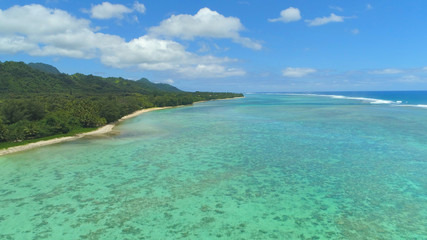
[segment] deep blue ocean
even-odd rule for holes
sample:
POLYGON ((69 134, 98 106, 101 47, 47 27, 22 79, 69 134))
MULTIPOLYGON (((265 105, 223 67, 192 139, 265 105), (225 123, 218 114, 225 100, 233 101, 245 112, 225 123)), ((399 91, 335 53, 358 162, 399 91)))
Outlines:
POLYGON ((427 91, 408 92, 361 92, 248 94, 242 99, 211 101, 188 106, 150 112, 123 122, 115 128, 115 132, 98 137, 90 137, 0 157, 0 239, 333 239, 427 239, 427 107, 427 91))

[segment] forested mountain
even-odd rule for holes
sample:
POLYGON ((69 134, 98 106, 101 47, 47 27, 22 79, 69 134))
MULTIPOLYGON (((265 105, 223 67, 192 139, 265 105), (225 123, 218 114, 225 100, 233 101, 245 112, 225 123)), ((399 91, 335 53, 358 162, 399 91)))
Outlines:
POLYGON ((56 74, 60 74, 61 73, 57 68, 47 64, 41 63, 29 63, 28 66, 32 67, 34 69, 42 71, 48 73, 56 74))
POLYGON ((139 80, 135 82, 140 86, 144 88, 156 90, 171 92, 182 92, 179 89, 171 85, 164 83, 153 83, 147 79, 146 78, 142 78, 139 80))
POLYGON ((69 75, 60 73, 55 67, 45 64, 38 63, 36 64, 27 64, 20 62, 6 62, 0 64, 0 94, 17 94, 40 93, 73 93, 77 94, 122 93, 136 93, 147 94, 157 92, 180 92, 180 90, 168 84, 155 84, 144 78, 137 81, 128 80, 121 78, 104 78, 91 75, 78 74, 69 75))
POLYGON ((121 78, 104 78, 92 75, 76 74, 71 75, 60 73, 55 67, 45 64, 27 64, 20 62, 0 62, 0 142, 13 142, 78 131, 101 126, 107 123, 113 122, 128 114, 140 109, 154 107, 173 106, 189 104, 198 101, 243 96, 242 94, 201 92, 184 92, 170 85, 153 83, 144 78, 137 81, 128 80, 121 78))

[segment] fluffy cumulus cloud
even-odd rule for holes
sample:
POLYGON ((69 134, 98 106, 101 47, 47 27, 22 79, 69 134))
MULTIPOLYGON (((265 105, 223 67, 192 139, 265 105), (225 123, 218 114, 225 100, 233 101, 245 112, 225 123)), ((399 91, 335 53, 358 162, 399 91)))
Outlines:
POLYGON ((310 68, 296 68, 288 67, 282 71, 282 75, 286 77, 298 78, 303 77, 316 72, 316 69, 310 68))
POLYGON ((262 45, 248 38, 240 36, 240 31, 244 30, 244 27, 238 18, 232 17, 226 17, 215 11, 213 11, 208 8, 202 8, 194 15, 183 14, 177 15, 173 15, 169 18, 161 22, 159 26, 153 27, 149 29, 149 34, 153 36, 175 37, 186 40, 191 40, 197 37, 220 38, 227 38, 246 47, 258 50, 262 48, 262 45))
POLYGON ((309 26, 318 26, 323 25, 334 22, 343 22, 345 17, 336 15, 334 13, 330 13, 332 14, 328 17, 319 17, 312 20, 305 20, 305 22, 307 22, 309 26))
POLYGON ((119 4, 112 4, 108 2, 104 2, 101 4, 92 6, 91 10, 90 10, 92 19, 93 18, 99 19, 103 19, 120 18, 118 19, 122 19, 124 14, 131 13, 133 10, 123 5, 119 4))
POLYGON ((276 22, 280 21, 282 22, 289 23, 287 22, 297 21, 301 19, 300 11, 298 8, 290 7, 286 9, 281 11, 280 13, 280 17, 278 18, 272 19, 268 19, 268 21, 272 22, 276 22))
POLYGON ((100 19, 110 19, 115 18, 122 19, 126 13, 127 14, 134 12, 135 11, 136 11, 140 13, 145 13, 146 7, 145 9, 145 5, 140 3, 136 1, 133 6, 133 8, 129 8, 124 5, 120 4, 113 4, 109 2, 104 2, 100 4, 96 5, 93 5, 91 9, 89 11, 85 10, 91 14, 91 18, 100 19))
POLYGON ((34 56, 63 56, 77 58, 98 58, 106 65, 118 68, 137 68, 144 70, 174 71, 189 76, 193 75, 202 76, 204 72, 206 77, 222 77, 245 72, 224 66, 225 64, 234 61, 227 58, 220 58, 212 56, 200 56, 187 51, 184 46, 171 40, 158 39, 151 36, 144 36, 128 41, 119 36, 101 33, 90 26, 90 21, 76 18, 62 10, 46 8, 40 5, 35 4, 23 6, 15 6, 0 12, 0 53, 27 53, 34 56), (212 75, 212 69, 218 70, 218 76, 212 75))
POLYGON ((90 22, 86 20, 74 18, 64 11, 55 9, 48 9, 40 5, 34 5, 14 6, 4 11, 0 11, 0 38, 2 43, 3 52, 10 53, 14 53, 22 51, 34 55, 49 55, 51 54, 82 58, 89 58, 93 56, 94 52, 92 46, 101 33, 95 33, 90 27, 90 22), (85 41, 80 40, 85 39, 85 41))
POLYGON ((30 41, 28 41, 25 37, 19 36, 1 36, 0 34, 0 53, 15 53, 21 51, 28 51, 28 52, 37 47, 38 46, 30 41))

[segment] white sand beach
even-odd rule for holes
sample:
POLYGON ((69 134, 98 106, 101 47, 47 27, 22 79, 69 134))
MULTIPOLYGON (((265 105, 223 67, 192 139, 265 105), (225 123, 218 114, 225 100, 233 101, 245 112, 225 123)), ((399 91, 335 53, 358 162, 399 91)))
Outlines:
MULTIPOLYGON (((164 109, 172 108, 174 107, 158 107, 139 110, 132 113, 123 117, 114 123, 108 124, 90 132, 78 134, 74 136, 61 137, 48 140, 40 141, 19 146, 12 147, 5 149, 0 150, 0 156, 13 153, 24 151, 40 147, 54 144, 79 139, 86 136, 91 136, 102 135, 111 132, 118 123, 123 121, 140 115, 147 112, 164 109)), ((216 100, 227 100, 241 98, 245 97, 236 97, 238 98, 220 99, 216 100)), ((182 105, 180 106, 173 106, 176 107, 181 107, 186 105, 182 105)), ((199 102, 205 102, 204 100, 199 102)), ((194 103, 199 103, 198 101, 194 103)))
POLYGON ((78 134, 74 136, 61 137, 48 140, 40 141, 23 145, 0 150, 0 156, 4 155, 32 149, 40 147, 54 144, 69 141, 75 140, 87 136, 92 136, 105 134, 111 132, 116 125, 116 124, 120 122, 137 116, 147 112, 163 109, 172 108, 170 107, 157 107, 155 108, 151 108, 139 110, 123 117, 115 123, 108 124, 90 132, 78 134))

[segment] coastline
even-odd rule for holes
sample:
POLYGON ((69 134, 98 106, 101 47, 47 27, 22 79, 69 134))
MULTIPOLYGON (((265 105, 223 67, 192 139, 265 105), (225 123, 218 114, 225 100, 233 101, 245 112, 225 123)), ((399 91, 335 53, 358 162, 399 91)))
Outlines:
POLYGON ((170 108, 172 107, 154 107, 156 108, 151 108, 139 110, 132 113, 128 115, 124 116, 116 122, 105 125, 93 131, 78 134, 73 136, 61 137, 48 140, 39 141, 37 142, 31 143, 24 145, 12 147, 0 150, 0 156, 6 155, 8 154, 15 153, 32 149, 40 147, 54 144, 63 142, 70 141, 82 138, 86 136, 93 136, 105 134, 111 132, 118 123, 123 121, 140 115, 147 112, 164 109, 170 108))
MULTIPOLYGON (((64 142, 76 140, 82 138, 86 136, 93 136, 106 134, 112 131, 115 126, 119 123, 125 120, 141 115, 141 114, 153 111, 172 108, 185 106, 189 105, 182 105, 178 106, 156 107, 146 109, 138 110, 128 115, 124 116, 116 122, 105 125, 93 131, 78 134, 73 136, 61 137, 48 140, 44 140, 19 146, 11 147, 4 149, 0 149, 0 156, 19 152, 41 147, 59 143, 64 142)), ((214 100, 227 100, 239 98, 245 98, 243 97, 235 97, 237 98, 219 99, 214 100)), ((207 101, 199 101, 192 104, 203 102, 207 101)))

